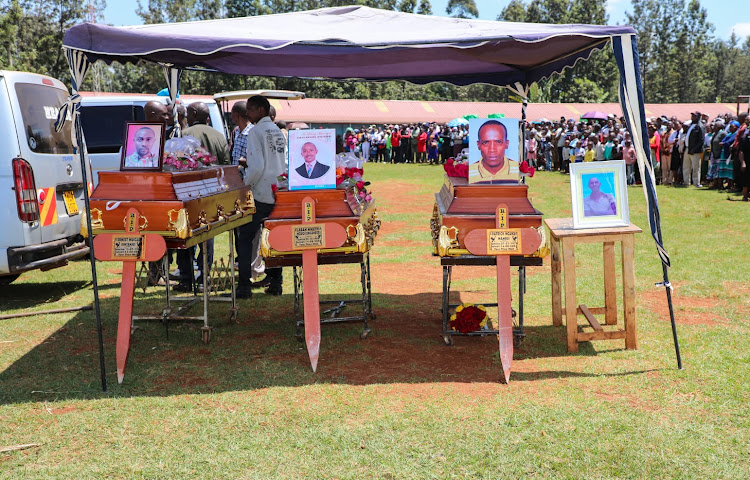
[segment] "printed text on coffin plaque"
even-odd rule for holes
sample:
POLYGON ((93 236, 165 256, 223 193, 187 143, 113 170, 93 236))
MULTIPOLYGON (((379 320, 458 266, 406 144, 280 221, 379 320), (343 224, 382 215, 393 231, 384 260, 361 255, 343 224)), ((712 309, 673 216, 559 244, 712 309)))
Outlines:
POLYGON ((492 229, 487 231, 487 254, 492 255, 505 254, 505 255, 521 253, 521 231, 518 229, 492 229))
POLYGON ((325 233, 323 224, 305 224, 292 227, 293 249, 310 249, 323 248, 325 244, 325 233))

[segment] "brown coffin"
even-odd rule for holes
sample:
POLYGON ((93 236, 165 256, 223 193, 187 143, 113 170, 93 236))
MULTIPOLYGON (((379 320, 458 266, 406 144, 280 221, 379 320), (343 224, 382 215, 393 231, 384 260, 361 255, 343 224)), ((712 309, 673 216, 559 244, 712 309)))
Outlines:
POLYGON ((267 258, 299 254, 302 252, 281 252, 271 249, 267 239, 270 231, 279 226, 300 224, 302 217, 302 202, 305 197, 311 197, 315 202, 316 222, 321 223, 337 223, 347 230, 347 241, 344 246, 332 249, 323 249, 320 253, 364 253, 371 248, 380 225, 374 202, 362 207, 355 202, 351 191, 343 189, 324 189, 322 190, 284 191, 276 191, 276 203, 270 216, 266 219, 261 240, 261 254, 267 258))
POLYGON ((127 210, 132 207, 138 209, 142 217, 141 232, 156 233, 164 236, 169 248, 181 248, 197 244, 220 233, 249 222, 255 210, 254 201, 249 187, 245 185, 240 177, 237 166, 218 166, 189 172, 122 172, 118 171, 100 172, 98 185, 91 196, 92 229, 94 234, 109 232, 121 232, 125 230, 124 221, 127 210))
POLYGON ((497 206, 503 202, 509 208, 508 228, 532 228, 541 229, 543 214, 534 207, 528 199, 528 186, 521 184, 504 185, 492 184, 468 184, 467 179, 446 176, 444 184, 436 197, 431 226, 434 254, 442 256, 468 255, 464 240, 469 232, 476 229, 491 229, 495 228, 497 206))

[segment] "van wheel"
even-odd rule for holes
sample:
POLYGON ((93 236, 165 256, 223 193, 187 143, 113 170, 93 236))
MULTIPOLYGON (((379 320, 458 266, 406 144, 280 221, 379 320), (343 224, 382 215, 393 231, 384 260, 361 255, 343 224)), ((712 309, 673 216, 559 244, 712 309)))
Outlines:
POLYGON ((8 285, 18 278, 21 274, 17 274, 13 275, 10 275, 0 276, 0 286, 3 286, 8 285))

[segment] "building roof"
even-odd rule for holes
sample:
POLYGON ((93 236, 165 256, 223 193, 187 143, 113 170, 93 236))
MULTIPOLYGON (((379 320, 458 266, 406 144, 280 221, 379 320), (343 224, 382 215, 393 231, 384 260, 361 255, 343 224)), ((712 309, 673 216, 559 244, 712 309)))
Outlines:
MULTIPOLYGON (((521 118, 521 104, 514 102, 499 103, 479 102, 463 102, 367 100, 319 99, 307 98, 302 100, 292 101, 271 100, 277 111, 277 120, 302 121, 313 124, 320 123, 376 124, 396 124, 426 122, 446 123, 452 119, 469 114, 476 115, 481 118, 493 114, 503 114, 508 118, 521 118)), ((574 103, 543 103, 527 105, 527 120, 532 121, 542 118, 558 121, 561 117, 578 119, 583 114, 590 111, 600 111, 620 116, 622 112, 619 103, 590 104, 574 103)), ((690 120, 690 112, 697 110, 707 114, 711 118, 728 113, 736 114, 736 104, 645 104, 646 117, 666 115, 669 119, 672 115, 682 120, 690 120)))
MULTIPOLYGON (((445 123, 455 118, 470 114, 483 118, 491 114, 503 114, 508 118, 521 118, 521 104, 516 102, 472 102, 326 99, 310 98, 297 100, 287 100, 269 99, 277 112, 276 120, 293 121, 301 121, 311 124, 349 124, 353 125, 388 124, 405 124, 430 122, 445 123)), ((542 118, 558 121, 561 117, 577 119, 588 111, 600 111, 618 116, 623 115, 619 103, 532 103, 527 106, 527 120, 532 121, 542 118)), ((668 117, 674 116, 682 120, 690 120, 690 112, 698 110, 712 118, 727 113, 736 114, 736 104, 728 103, 697 103, 693 104, 645 104, 645 112, 647 117, 664 115, 668 117)), ((213 96, 189 95, 180 95, 186 101, 213 101, 213 96)), ((83 93, 88 96, 118 94, 83 93)), ((234 102, 230 102, 227 108, 231 109, 234 102)))

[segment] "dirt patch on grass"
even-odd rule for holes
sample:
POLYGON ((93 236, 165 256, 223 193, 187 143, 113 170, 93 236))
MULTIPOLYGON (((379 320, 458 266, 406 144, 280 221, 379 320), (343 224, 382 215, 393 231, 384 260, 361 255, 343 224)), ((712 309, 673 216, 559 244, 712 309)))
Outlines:
MULTIPOLYGON (((677 287, 672 297, 676 323, 684 325, 696 325, 713 326, 730 323, 727 319, 720 314, 725 305, 721 300, 709 297, 688 297, 679 295, 677 287), (706 311, 711 308, 715 311, 706 311)), ((655 289, 640 293, 639 302, 657 315, 660 320, 670 321, 669 309, 665 292, 661 289, 655 289)))
POLYGON ((68 407, 49 409, 48 411, 53 415, 60 415, 78 411, 75 407, 69 406, 68 407))
POLYGON ((430 250, 432 246, 431 242, 427 241, 403 240, 388 240, 384 238, 382 239, 379 238, 377 242, 379 247, 387 247, 410 248, 421 248, 426 250, 426 251, 430 250))
MULTIPOLYGON (((401 213, 423 213, 427 216, 431 215, 435 200, 434 194, 428 195, 414 191, 414 187, 412 184, 403 182, 390 182, 388 183, 378 184, 373 191, 376 199, 380 198, 385 199, 404 199, 404 201, 394 202, 393 203, 387 200, 382 200, 382 204, 386 207, 398 206, 398 208, 388 208, 389 211, 401 213)), ((439 191, 440 187, 436 185, 434 193, 439 191)))
MULTIPOLYGON (((400 263, 380 263, 372 265, 372 279, 373 291, 379 294, 410 295, 425 292, 442 292, 443 270, 437 257, 424 257, 428 262, 433 260, 434 264, 422 263, 412 263, 408 265, 400 263)), ((452 291, 459 291, 454 282, 474 280, 487 277, 495 278, 493 267, 461 267, 452 269, 452 291)), ((440 306, 439 301, 432 308, 440 306)))

